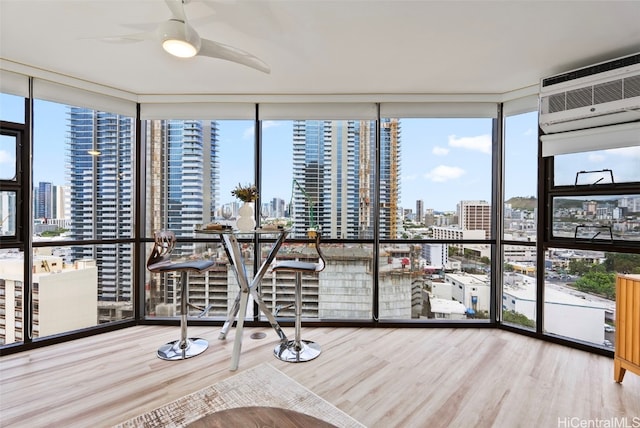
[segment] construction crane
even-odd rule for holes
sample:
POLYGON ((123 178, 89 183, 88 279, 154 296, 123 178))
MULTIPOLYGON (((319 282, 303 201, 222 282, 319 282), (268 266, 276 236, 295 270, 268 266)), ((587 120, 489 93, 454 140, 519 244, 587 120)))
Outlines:
POLYGON ((309 230, 317 230, 317 225, 315 222, 314 209, 314 205, 313 200, 309 194, 305 190, 298 182, 295 178, 292 181, 292 200, 290 204, 293 207, 293 195, 296 186, 300 190, 307 201, 309 205, 309 230))

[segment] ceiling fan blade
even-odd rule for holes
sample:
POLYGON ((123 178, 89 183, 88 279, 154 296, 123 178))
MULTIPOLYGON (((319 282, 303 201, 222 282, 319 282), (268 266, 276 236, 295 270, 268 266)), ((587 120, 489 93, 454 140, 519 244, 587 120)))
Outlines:
POLYGON ((172 14, 172 18, 186 23, 187 19, 185 14, 183 0, 165 0, 165 2, 169 8, 172 14))
POLYGON ((202 56, 217 58, 234 62, 253 68, 268 74, 271 72, 270 67, 260 59, 242 50, 220 43, 205 39, 201 39, 201 48, 197 55, 202 56))
POLYGON ((104 42, 116 44, 121 44, 136 43, 157 38, 155 32, 141 32, 143 33, 138 33, 123 35, 107 36, 87 38, 88 39, 98 40, 104 42))

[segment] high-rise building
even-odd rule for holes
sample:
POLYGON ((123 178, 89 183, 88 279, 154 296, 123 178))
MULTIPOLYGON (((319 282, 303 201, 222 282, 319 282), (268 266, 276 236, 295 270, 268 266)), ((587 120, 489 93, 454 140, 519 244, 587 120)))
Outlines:
POLYGON ((380 201, 380 224, 381 236, 396 237, 398 220, 397 202, 399 198, 398 176, 399 172, 399 124, 397 120, 386 120, 381 133, 381 174, 386 178, 378 196, 373 193, 376 124, 370 121, 339 121, 297 120, 293 126, 293 203, 291 215, 293 222, 293 233, 301 236, 312 226, 320 226, 327 237, 339 239, 350 238, 368 238, 373 236, 372 202, 378 197, 380 201))
MULTIPOLYGON (((71 211, 71 231, 74 239, 112 239, 130 237, 133 232, 133 203, 132 160, 134 156, 132 142, 134 122, 132 118, 70 106, 69 118, 71 165, 70 175, 71 211)), ((192 120, 153 120, 146 122, 148 128, 141 135, 149 141, 147 181, 148 199, 147 213, 150 221, 146 222, 147 233, 160 229, 170 229, 178 235, 192 235, 194 225, 209 222, 218 202, 218 156, 217 147, 218 131, 216 122, 192 120)), ((101 268, 98 274, 98 299, 104 301, 130 301, 132 279, 131 274, 132 254, 130 245, 106 245, 100 246, 74 247, 73 259, 93 258, 101 268)))
POLYGON ((197 120, 149 120, 147 126, 145 136, 149 150, 149 158, 147 175, 148 201, 147 213, 150 220, 147 224, 149 234, 156 230, 163 229, 171 230, 178 236, 192 236, 194 225, 208 223, 220 209, 219 202, 218 131, 217 122, 197 120))
POLYGON ((424 205, 423 200, 416 200, 416 211, 415 222, 418 223, 422 223, 424 220, 424 205))
MULTIPOLYGON (((100 240, 132 237, 133 231, 133 192, 132 173, 134 153, 133 140, 134 118, 78 107, 69 107, 68 120, 69 133, 68 148, 70 166, 69 173, 71 212, 70 231, 73 239, 82 240, 100 240)), ((129 245, 111 245, 73 246, 73 260, 94 259, 100 267, 98 274, 98 299, 108 301, 130 301, 133 281, 131 266, 133 248, 129 245)))
POLYGON ((40 182, 38 185, 37 198, 34 199, 36 204, 34 212, 34 217, 42 219, 49 219, 53 217, 53 188, 52 183, 48 182, 40 182))
POLYGON ((457 205, 457 210, 459 226, 463 230, 484 230, 486 239, 491 238, 491 206, 488 202, 480 200, 462 200, 457 205))

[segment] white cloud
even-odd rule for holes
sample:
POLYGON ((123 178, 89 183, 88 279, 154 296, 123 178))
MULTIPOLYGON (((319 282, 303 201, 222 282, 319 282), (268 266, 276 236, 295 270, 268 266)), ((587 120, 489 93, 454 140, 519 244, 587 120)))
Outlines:
POLYGON ((532 128, 528 128, 524 133, 523 135, 528 136, 534 135, 534 130, 532 128))
POLYGON ((606 157, 600 154, 589 154, 588 158, 589 162, 594 163, 602 163, 606 158, 606 157))
POLYGON ((15 159, 10 153, 6 151, 0 150, 0 164, 5 163, 9 164, 13 164, 15 163, 15 159))
MULTIPOLYGON (((253 138, 255 134, 255 130, 254 126, 249 126, 243 133, 243 138, 246 139, 251 139, 253 138)), ((274 127, 278 127, 282 124, 276 121, 263 121, 262 124, 262 128, 263 130, 274 127)))
POLYGON ((631 146, 633 147, 628 147, 617 149, 619 150, 613 150, 609 152, 612 154, 618 155, 630 158, 636 158, 640 159, 640 146, 631 146))
POLYGON ((437 146, 433 148, 432 152, 434 155, 441 156, 447 155, 449 153, 449 149, 443 147, 437 146))
POLYGON ((448 136, 449 146, 454 147, 458 147, 476 151, 479 151, 483 153, 491 154, 491 147, 492 141, 490 135, 483 135, 472 137, 461 137, 459 138, 454 135, 448 136))
POLYGON ((404 182, 409 181, 414 181, 419 177, 415 174, 411 174, 413 175, 406 175, 402 177, 402 181, 404 182))
POLYGON ((460 177, 466 173, 462 168, 444 165, 440 165, 424 175, 425 178, 434 182, 444 182, 456 179, 460 177))
POLYGON ((243 139, 252 139, 255 134, 255 128, 252 126, 245 129, 245 131, 243 133, 243 139))

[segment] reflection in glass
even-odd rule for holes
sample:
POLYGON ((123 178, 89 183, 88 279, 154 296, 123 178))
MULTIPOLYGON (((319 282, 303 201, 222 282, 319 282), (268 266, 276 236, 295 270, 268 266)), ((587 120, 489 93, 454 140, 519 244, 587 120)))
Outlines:
POLYGON ((630 195, 592 196, 558 196, 553 198, 553 216, 552 231, 553 237, 580 239, 603 242, 620 240, 629 241, 640 241, 640 193, 630 195))
POLYGON ((15 191, 10 191, 0 190, 0 236, 16 236, 17 212, 17 199, 15 191))
POLYGON ((20 280, 23 268, 22 259, 16 260, 17 252, 0 250, 0 263, 4 272, 0 277, 0 307, 3 311, 0 317, 0 323, 2 327, 0 330, 0 345, 8 344, 23 341, 25 337, 25 331, 23 328, 23 312, 24 306, 23 302, 24 288, 24 283, 20 280))

